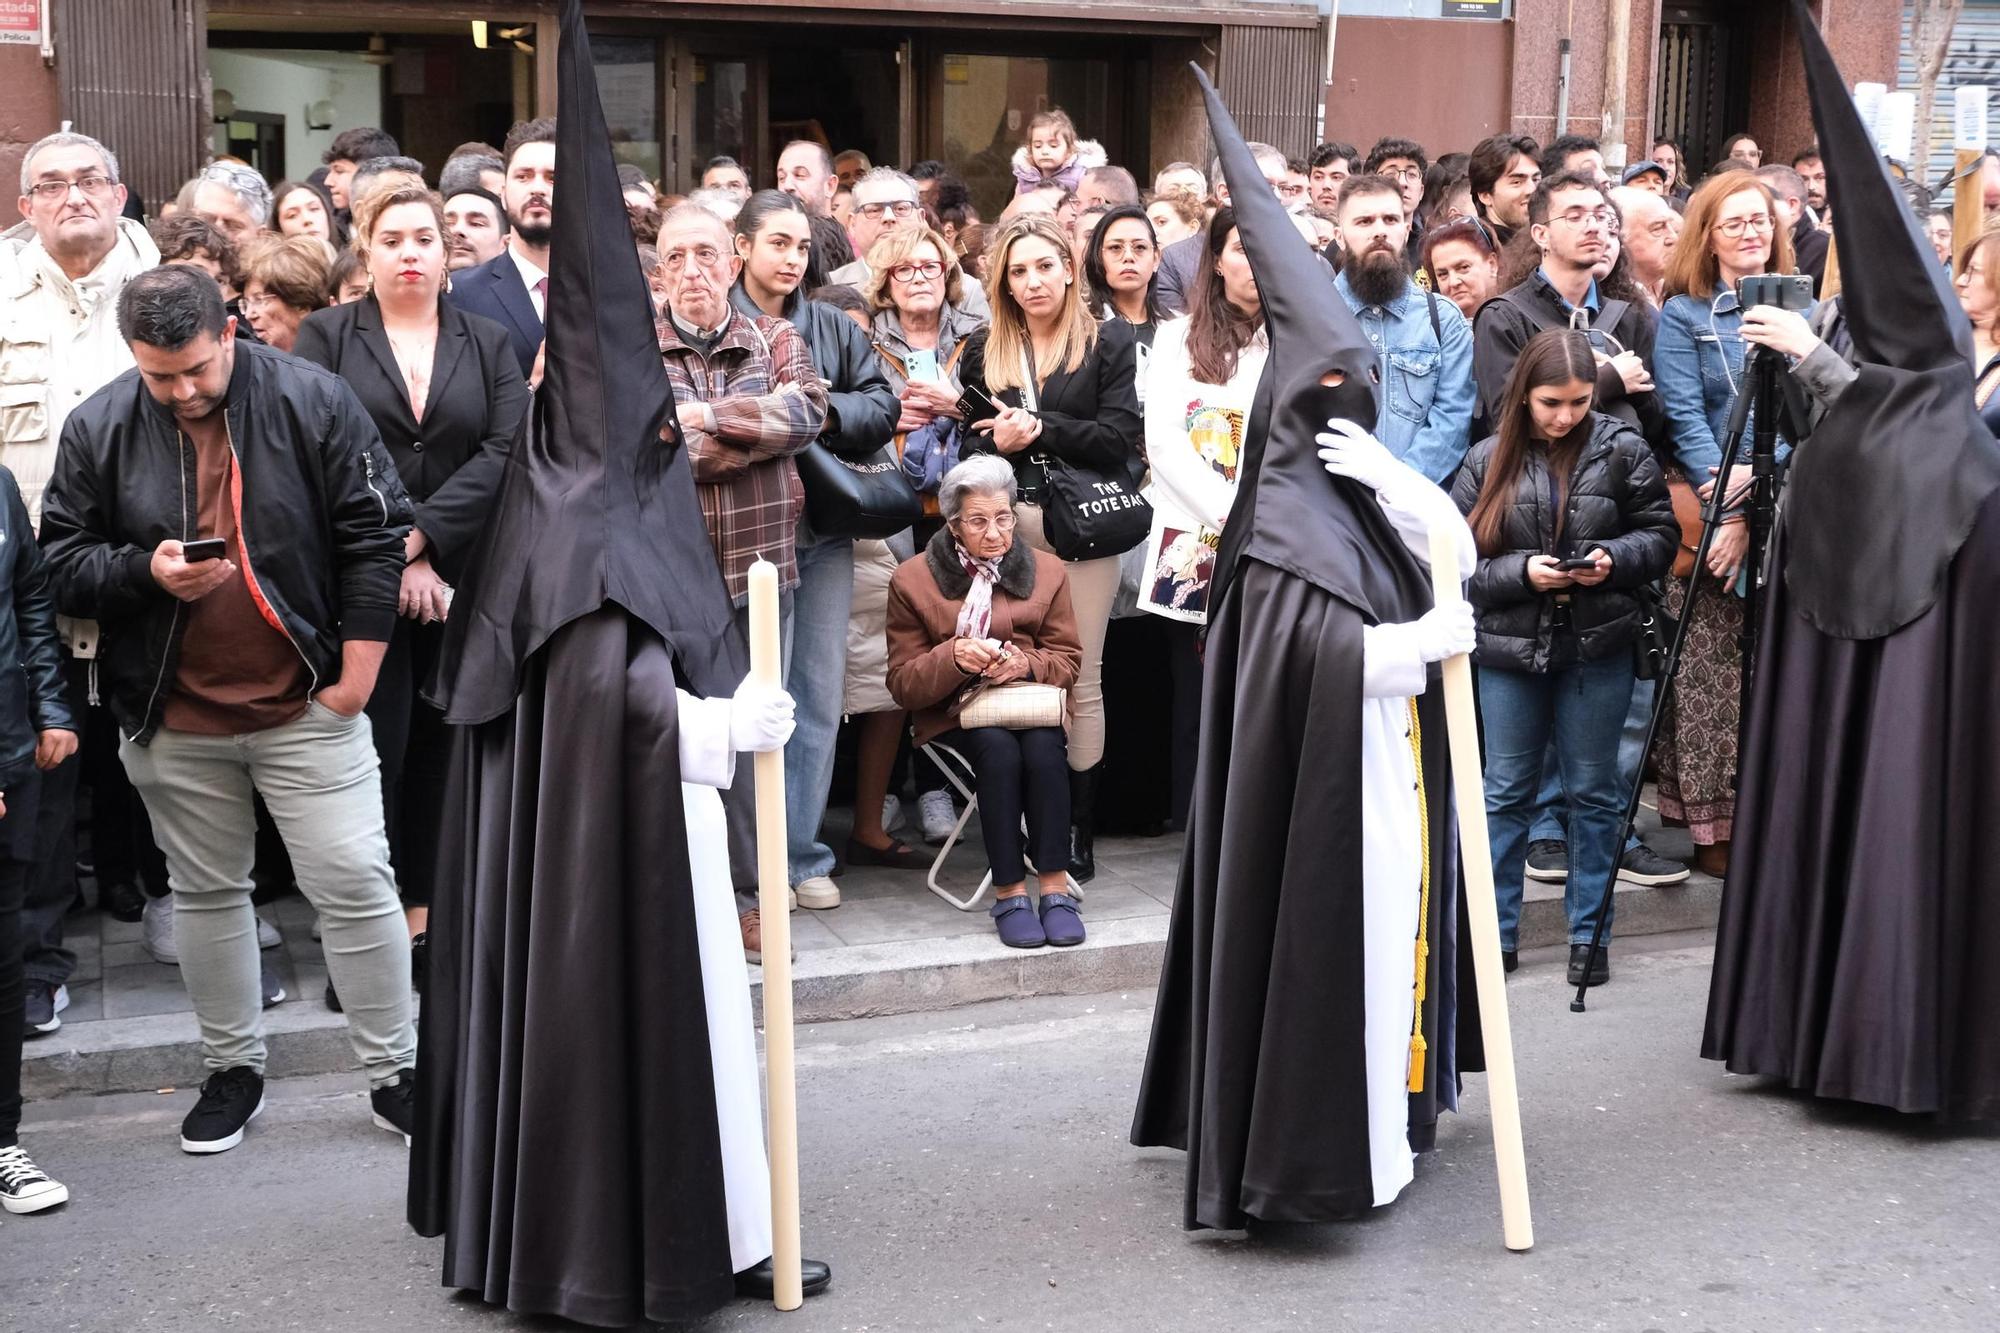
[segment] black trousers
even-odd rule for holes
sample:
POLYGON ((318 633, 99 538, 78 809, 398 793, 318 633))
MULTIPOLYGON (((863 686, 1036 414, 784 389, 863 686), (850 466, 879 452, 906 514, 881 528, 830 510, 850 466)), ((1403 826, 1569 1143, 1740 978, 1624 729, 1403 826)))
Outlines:
POLYGON ((367 711, 379 760, 390 858, 404 905, 426 906, 431 900, 443 815, 444 790, 449 758, 449 732, 442 713, 419 697, 434 670, 442 645, 444 626, 399 618, 389 643, 367 711))
POLYGON ((962 754, 971 767, 985 849, 996 887, 1021 883, 1026 877, 1020 828, 1024 813, 1028 824, 1027 854, 1039 871, 1057 871, 1067 866, 1069 854, 1070 798, 1066 735, 1059 727, 1016 730, 988 727, 946 732, 936 740, 962 754))
POLYGON ((108 708, 100 704, 88 707, 83 718, 80 754, 83 784, 89 788, 91 856, 101 901, 104 886, 116 884, 137 884, 153 897, 163 897, 169 891, 165 861, 155 844, 146 810, 118 758, 120 731, 108 708))
POLYGON ((6 815, 0 819, 0 1149, 16 1145, 22 1106, 21 1061, 24 1030, 24 995, 22 908, 32 874, 43 776, 30 766, 4 784, 6 815))
MULTIPOLYGON (((77 895, 75 815, 76 797, 83 765, 80 755, 73 754, 55 769, 40 775, 32 833, 23 828, 22 856, 33 861, 26 883, 18 928, 24 977, 39 984, 62 986, 73 973, 77 957, 64 943, 64 920, 77 895)), ((64 657, 65 687, 73 715, 81 719, 87 697, 88 661, 64 657)), ((16 822, 11 799, 7 824, 16 822)))

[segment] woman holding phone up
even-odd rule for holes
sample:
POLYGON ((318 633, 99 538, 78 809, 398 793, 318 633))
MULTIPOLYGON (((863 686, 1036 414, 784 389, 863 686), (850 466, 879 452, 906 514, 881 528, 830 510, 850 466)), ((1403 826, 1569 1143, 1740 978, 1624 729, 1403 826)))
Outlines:
POLYGON ((1486 750, 1486 796, 1504 964, 1514 968, 1529 829, 1538 805, 1543 757, 1552 739, 1568 804, 1569 862, 1565 896, 1570 945, 1570 985, 1608 981, 1608 948, 1589 949, 1596 915, 1618 859, 1629 790, 1621 779, 1617 745, 1636 679, 1632 648, 1643 614, 1636 591, 1668 572, 1679 534, 1659 465, 1639 434, 1620 419, 1593 411, 1597 367, 1591 344, 1581 332, 1557 329, 1540 332, 1525 345, 1499 403, 1499 433, 1472 447, 1455 481, 1452 496, 1473 530, 1480 558, 1467 594, 1478 616, 1475 659, 1486 750))

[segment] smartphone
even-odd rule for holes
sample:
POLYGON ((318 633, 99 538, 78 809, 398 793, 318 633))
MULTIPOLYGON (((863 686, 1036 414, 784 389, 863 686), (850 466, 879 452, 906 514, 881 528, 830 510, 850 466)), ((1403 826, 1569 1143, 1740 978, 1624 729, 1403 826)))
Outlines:
POLYGON ((183 558, 186 563, 195 563, 224 558, 227 544, 225 539, 213 538, 183 543, 183 558))
POLYGON ((1588 557, 1560 559, 1555 562, 1555 568, 1562 571, 1572 571, 1595 570, 1597 561, 1588 557))
POLYGON ((906 378, 912 381, 936 382, 941 379, 939 363, 936 350, 932 349, 911 349, 907 363, 908 369, 906 378))
POLYGON ((959 403, 964 422, 968 426, 977 422, 997 418, 1000 414, 1000 408, 990 396, 977 384, 968 381, 962 388, 959 403))
POLYGON ((1738 286, 1739 306, 1745 310, 1758 305, 1768 305, 1789 311, 1806 312, 1814 309, 1813 284, 1810 275, 1758 274, 1740 278, 1738 286))

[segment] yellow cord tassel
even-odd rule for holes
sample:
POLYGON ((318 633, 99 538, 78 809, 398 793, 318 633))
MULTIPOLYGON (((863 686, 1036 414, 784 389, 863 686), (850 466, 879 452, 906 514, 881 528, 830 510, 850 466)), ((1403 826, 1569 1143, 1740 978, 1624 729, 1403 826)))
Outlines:
POLYGON ((1408 1091, 1416 1095, 1424 1090, 1427 1044, 1422 1031, 1424 1002, 1427 994, 1428 963, 1430 948, 1428 941, 1432 872, 1428 802, 1423 779, 1421 728, 1416 698, 1411 698, 1408 703, 1410 719, 1410 740, 1417 773, 1417 792, 1421 845, 1421 880, 1419 933, 1415 944, 1414 1019, 1410 1047, 1408 1091))

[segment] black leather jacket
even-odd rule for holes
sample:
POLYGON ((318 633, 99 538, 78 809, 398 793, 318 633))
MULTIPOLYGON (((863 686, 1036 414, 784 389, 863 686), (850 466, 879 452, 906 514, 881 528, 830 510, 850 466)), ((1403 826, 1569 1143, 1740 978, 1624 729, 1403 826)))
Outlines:
MULTIPOLYGON (((835 307, 806 299, 794 292, 785 305, 784 318, 796 328, 809 347, 816 370, 829 387, 826 421, 819 441, 850 461, 862 461, 890 442, 900 415, 900 401, 884 376, 867 333, 850 316, 835 307)), ((731 292, 731 305, 752 320, 764 316, 740 283, 731 292)))
POLYGON ((52 729, 77 730, 65 690, 62 652, 57 633, 49 567, 37 544, 22 495, 11 472, 0 466, 0 558, 5 558, 6 572, 0 579, 0 668, 6 672, 0 687, 0 790, 18 780, 32 765, 39 731, 52 729))
MULTIPOLYGON (((315 694, 340 678, 342 641, 387 641, 394 627, 411 510, 406 492, 369 416, 344 381, 327 370, 239 339, 223 412, 241 480, 240 531, 251 583, 308 665, 315 694)), ((58 607, 66 614, 96 619, 101 627, 96 684, 125 735, 143 745, 157 728, 187 620, 183 603, 155 584, 150 559, 161 540, 197 538, 196 451, 135 370, 122 374, 75 409, 64 427, 53 477, 45 493, 41 540, 54 572, 58 607)))
MULTIPOLYGON (((1567 486, 1561 538, 1556 535, 1554 487, 1545 448, 1532 448, 1502 524, 1500 549, 1494 555, 1481 554, 1467 594, 1477 613, 1477 664, 1518 671, 1544 672, 1564 664, 1554 650, 1559 594, 1536 591, 1526 579, 1527 558, 1537 554, 1579 558, 1600 545, 1613 559, 1609 579, 1593 588, 1574 587, 1563 594, 1577 658, 1598 661, 1626 648, 1638 633, 1640 606, 1634 591, 1668 573, 1680 537, 1659 464, 1639 434, 1619 419, 1592 412, 1589 437, 1567 486)), ((1451 494, 1460 511, 1469 515, 1478 499, 1499 440, 1497 435, 1473 446, 1455 479, 1451 494)))

